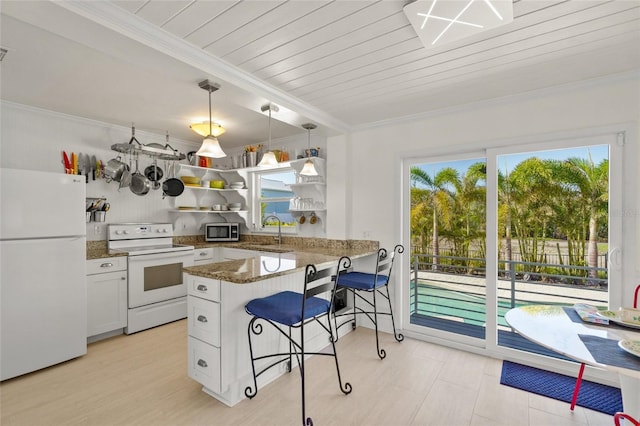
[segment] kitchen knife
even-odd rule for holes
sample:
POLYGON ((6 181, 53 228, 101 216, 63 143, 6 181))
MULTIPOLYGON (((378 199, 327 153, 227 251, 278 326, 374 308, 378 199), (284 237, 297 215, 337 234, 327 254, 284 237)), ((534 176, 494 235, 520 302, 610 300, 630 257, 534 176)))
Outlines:
POLYGON ((77 162, 78 174, 83 176, 85 168, 84 158, 84 154, 80 153, 79 153, 77 158, 77 162))
POLYGON ((91 172, 91 167, 90 158, 89 154, 84 154, 83 157, 84 162, 84 166, 83 167, 86 174, 86 183, 89 183, 89 175, 91 172))
POLYGON ((71 154, 72 170, 72 174, 77 174, 78 172, 77 166, 78 168, 77 157, 76 155, 73 151, 71 154))
POLYGON ((64 150, 63 153, 63 158, 65 170, 65 174, 70 174, 71 170, 71 164, 66 152, 64 150))
POLYGON ((95 182, 96 176, 96 165, 97 161, 95 155, 92 155, 90 161, 92 176, 92 180, 94 180, 95 182))

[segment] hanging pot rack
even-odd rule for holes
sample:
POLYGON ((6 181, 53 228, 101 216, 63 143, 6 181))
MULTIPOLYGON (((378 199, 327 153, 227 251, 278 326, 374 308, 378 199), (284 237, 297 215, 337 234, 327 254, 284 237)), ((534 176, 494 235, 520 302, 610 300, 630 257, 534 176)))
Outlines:
POLYGON ((169 145, 168 140, 168 133, 167 136, 167 142, 164 146, 157 143, 143 144, 138 141, 135 136, 135 126, 132 125, 132 136, 129 143, 119 143, 111 145, 111 149, 117 152, 128 154, 144 154, 157 159, 168 160, 181 160, 186 158, 185 154, 181 153, 169 145))

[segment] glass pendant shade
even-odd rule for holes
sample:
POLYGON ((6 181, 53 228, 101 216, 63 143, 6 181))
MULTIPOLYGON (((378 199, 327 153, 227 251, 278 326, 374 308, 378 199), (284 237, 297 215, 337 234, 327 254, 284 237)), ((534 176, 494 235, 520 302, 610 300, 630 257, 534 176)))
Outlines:
POLYGON ((225 157, 226 155, 222 149, 217 139, 210 135, 204 139, 201 147, 196 153, 196 155, 204 157, 219 158, 225 157))
POLYGON ((278 165, 278 161, 276 159, 275 154, 271 151, 267 151, 263 156, 258 166, 264 167, 265 166, 274 166, 278 165))
MULTIPOLYGON (((307 176, 318 176, 318 173, 312 160, 309 157, 305 162, 301 171, 300 170, 300 175, 307 176)), ((306 123, 301 126, 308 131, 308 144, 307 155, 311 155, 310 142, 310 132, 318 126, 312 123, 306 123)))
POLYGON ((262 112, 267 111, 269 112, 268 143, 268 150, 263 156, 258 166, 261 167, 275 166, 279 165, 274 153, 270 150, 271 141, 271 117, 272 111, 278 112, 279 108, 275 105, 270 103, 262 106, 261 109, 262 112))
POLYGON ((217 137, 225 133, 226 129, 219 124, 215 123, 211 123, 211 127, 209 121, 205 121, 201 122, 190 124, 191 129, 198 134, 204 137, 210 134, 215 137, 217 137))
POLYGON ((300 170, 300 175, 309 176, 318 176, 318 173, 315 167, 313 162, 309 159, 306 160, 308 161, 305 161, 304 165, 301 171, 300 170))
POLYGON ((202 157, 219 158, 226 157, 226 155, 222 149, 216 137, 216 134, 214 130, 214 124, 212 120, 211 95, 212 92, 219 89, 219 85, 215 84, 211 84, 207 79, 199 83, 199 87, 209 92, 209 121, 205 122, 208 126, 208 130, 200 148, 195 154, 202 157))

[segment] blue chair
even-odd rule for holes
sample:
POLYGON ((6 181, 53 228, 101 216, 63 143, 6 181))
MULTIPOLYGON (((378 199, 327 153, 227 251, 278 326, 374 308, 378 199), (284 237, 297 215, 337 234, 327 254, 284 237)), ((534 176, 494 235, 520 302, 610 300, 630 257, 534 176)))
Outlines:
POLYGON ((377 353, 381 360, 387 356, 385 350, 380 348, 378 333, 378 315, 390 315, 395 339, 399 342, 404 341, 404 336, 396 331, 395 324, 388 286, 395 256, 404 252, 404 246, 396 245, 390 254, 385 248, 378 249, 378 255, 374 273, 350 271, 346 272, 339 272, 337 280, 338 290, 345 289, 353 294, 353 311, 334 316, 336 335, 338 335, 338 329, 346 324, 351 323, 353 330, 356 326, 357 315, 364 314, 373 322, 375 328, 377 353), (378 312, 377 295, 387 300, 390 312, 378 312), (337 317, 348 316, 352 317, 351 321, 346 321, 338 325, 337 317), (369 293, 372 297, 364 298, 359 292, 369 293), (362 302, 364 307, 357 306, 357 300, 362 302))
POLYGON ((282 363, 286 363, 288 372, 292 371, 292 357, 295 355, 299 367, 301 378, 302 408, 302 425, 313 425, 312 419, 306 417, 305 406, 305 355, 321 355, 334 357, 340 390, 345 394, 351 393, 352 387, 350 383, 342 383, 330 318, 336 287, 336 274, 350 266, 351 262, 348 257, 340 257, 337 270, 330 268, 318 271, 314 265, 306 265, 303 293, 284 291, 267 297, 254 299, 245 305, 245 309, 248 314, 253 316, 248 325, 248 335, 253 377, 253 387, 249 386, 245 388, 245 395, 251 399, 258 393, 257 377, 268 370, 282 363), (270 324, 289 341, 289 351, 256 356, 253 348, 252 335, 260 335, 263 330, 262 322, 270 324), (315 321, 328 333, 333 352, 306 352, 304 330, 306 325, 315 321), (272 362, 256 372, 255 361, 272 358, 272 362), (295 339, 292 335, 292 329, 299 329, 299 340, 295 339), (323 293, 327 293, 330 300, 317 296, 323 293), (326 325, 321 320, 326 317, 326 325))

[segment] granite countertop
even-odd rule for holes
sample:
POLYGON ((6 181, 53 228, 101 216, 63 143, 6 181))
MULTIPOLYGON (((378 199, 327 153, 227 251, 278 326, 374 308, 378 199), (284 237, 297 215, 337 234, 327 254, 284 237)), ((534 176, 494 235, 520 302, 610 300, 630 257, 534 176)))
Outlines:
MULTIPOLYGON (((203 236, 186 236, 174 237, 174 243, 179 244, 192 245, 195 249, 215 247, 234 248, 261 252, 245 259, 231 260, 183 268, 184 271, 192 275, 213 279, 218 279, 238 284, 250 283, 299 271, 304 271, 307 264, 313 264, 320 269, 336 266, 340 257, 348 256, 352 259, 375 254, 379 245, 377 241, 363 240, 341 240, 318 238, 308 238, 283 236, 283 241, 282 245, 273 243, 273 237, 257 235, 243 235, 241 241, 214 243, 204 241, 203 236)), ((88 241, 86 255, 87 260, 99 259, 120 256, 128 256, 126 251, 108 251, 107 242, 103 241, 88 241)))
MULTIPOLYGON (((245 284, 276 277, 304 270, 308 264, 313 264, 319 269, 338 266, 338 261, 341 256, 348 256, 352 259, 377 253, 377 249, 359 249, 315 248, 310 250, 295 248, 290 251, 279 253, 263 253, 244 259, 225 261, 183 268, 186 273, 196 276, 213 279, 217 279, 238 284, 245 284)), ((285 246, 279 246, 282 250, 286 250, 285 246)))
POLYGON ((86 254, 86 259, 88 260, 101 259, 105 258, 114 257, 127 256, 127 252, 119 251, 109 251, 107 248, 107 243, 104 239, 99 241, 87 241, 86 254))

